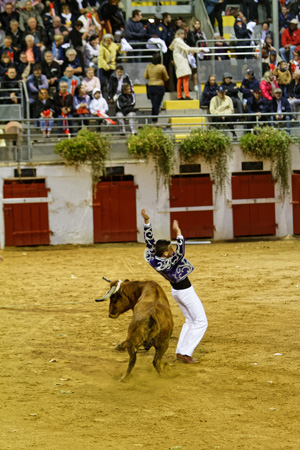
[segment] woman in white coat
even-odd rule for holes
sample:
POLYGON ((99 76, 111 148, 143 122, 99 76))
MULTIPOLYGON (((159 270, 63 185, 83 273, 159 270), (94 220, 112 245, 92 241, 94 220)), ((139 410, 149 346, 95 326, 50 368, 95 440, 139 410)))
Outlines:
POLYGON ((192 72, 188 59, 188 53, 197 53, 205 50, 200 47, 189 47, 184 41, 185 34, 184 30, 180 29, 175 33, 175 38, 169 47, 169 49, 173 51, 173 57, 175 65, 177 81, 177 95, 178 99, 183 99, 182 94, 182 86, 184 91, 185 97, 186 100, 190 100, 189 93, 189 77, 192 72))

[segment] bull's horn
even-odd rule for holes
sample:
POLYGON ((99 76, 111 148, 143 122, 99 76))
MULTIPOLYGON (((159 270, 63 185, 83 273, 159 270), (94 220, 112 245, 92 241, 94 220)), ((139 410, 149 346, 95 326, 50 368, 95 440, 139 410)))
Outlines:
POLYGON ((100 302, 104 301, 119 290, 120 286, 122 282, 120 279, 117 284, 117 285, 112 286, 111 288, 103 297, 99 299, 95 299, 95 302, 100 302))
POLYGON ((112 281, 106 278, 107 277, 102 277, 105 281, 109 282, 112 281))

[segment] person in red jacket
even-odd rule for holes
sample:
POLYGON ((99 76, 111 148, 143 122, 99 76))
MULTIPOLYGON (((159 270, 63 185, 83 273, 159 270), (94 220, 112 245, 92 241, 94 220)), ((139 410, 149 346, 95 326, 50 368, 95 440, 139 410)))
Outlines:
POLYGON ((295 18, 289 22, 289 27, 285 29, 285 30, 282 34, 281 38, 281 42, 282 46, 279 51, 280 55, 285 62, 288 62, 293 59, 293 53, 295 49, 300 43, 300 29, 297 29, 299 21, 295 18))
POLYGON ((272 72, 273 71, 266 71, 260 83, 260 89, 262 94, 263 95, 261 96, 270 102, 274 99, 273 91, 278 88, 278 84, 277 83, 276 78, 272 72))

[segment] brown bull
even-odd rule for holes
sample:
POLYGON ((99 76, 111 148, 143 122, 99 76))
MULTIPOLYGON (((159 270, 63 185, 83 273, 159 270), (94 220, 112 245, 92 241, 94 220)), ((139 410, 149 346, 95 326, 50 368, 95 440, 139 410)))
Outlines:
POLYGON ((117 318, 121 314, 131 309, 133 310, 133 316, 128 328, 127 340, 120 344, 119 348, 127 348, 130 357, 127 371, 122 379, 126 379, 134 367, 136 360, 136 354, 139 347, 144 346, 147 351, 154 345, 155 351, 155 355, 152 363, 159 374, 161 371, 161 361, 162 357, 168 348, 173 329, 173 319, 168 300, 162 288, 154 281, 115 281, 110 283, 110 290, 99 302, 110 296, 109 315, 110 318, 117 318))

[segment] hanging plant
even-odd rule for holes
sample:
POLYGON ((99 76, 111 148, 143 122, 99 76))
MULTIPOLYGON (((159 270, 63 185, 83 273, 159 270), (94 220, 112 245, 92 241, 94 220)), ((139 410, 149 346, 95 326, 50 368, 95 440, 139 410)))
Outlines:
POLYGON ((180 157, 185 162, 191 162, 200 157, 204 159, 210 166, 217 191, 222 192, 228 177, 228 157, 231 157, 233 151, 230 138, 226 135, 216 129, 204 130, 198 129, 196 130, 192 130, 191 134, 183 140, 179 148, 180 157))
POLYGON ((168 185, 174 164, 174 144, 171 138, 167 135, 165 135, 161 129, 153 126, 146 125, 138 131, 137 135, 132 135, 127 142, 129 154, 133 155, 137 158, 143 157, 148 162, 150 157, 153 159, 155 167, 157 193, 162 180, 164 186, 168 185))
POLYGON ((289 182, 291 171, 291 151, 290 144, 294 141, 285 131, 269 126, 260 128, 255 126, 254 133, 246 133, 240 140, 240 146, 244 154, 248 154, 253 156, 257 159, 270 159, 273 178, 279 181, 281 193, 284 198, 289 188, 289 182))
POLYGON ((105 161, 109 152, 111 145, 106 136, 99 133, 90 131, 84 126, 78 133, 76 137, 69 139, 64 139, 57 143, 55 147, 55 153, 60 154, 66 161, 68 165, 73 165, 77 169, 81 165, 89 163, 91 164, 92 172, 92 182, 94 187, 99 180, 99 179, 105 172, 105 161))

